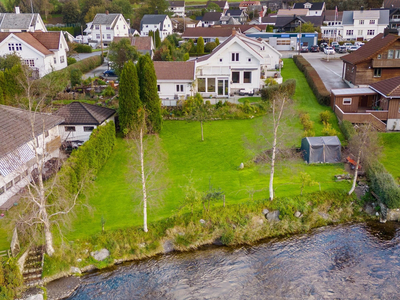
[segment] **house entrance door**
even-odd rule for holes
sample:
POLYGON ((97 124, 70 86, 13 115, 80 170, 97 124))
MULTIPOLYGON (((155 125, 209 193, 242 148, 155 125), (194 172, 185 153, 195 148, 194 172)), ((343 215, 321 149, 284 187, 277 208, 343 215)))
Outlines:
POLYGON ((218 81, 218 90, 217 92, 218 96, 228 96, 229 91, 228 80, 224 80, 220 79, 218 81))

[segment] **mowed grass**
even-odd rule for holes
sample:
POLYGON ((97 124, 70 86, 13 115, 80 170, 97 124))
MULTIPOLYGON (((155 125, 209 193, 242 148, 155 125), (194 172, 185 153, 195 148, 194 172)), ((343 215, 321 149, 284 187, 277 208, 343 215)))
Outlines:
MULTIPOLYGON (((262 118, 244 120, 227 120, 204 123, 204 142, 200 141, 200 123, 190 123, 183 121, 166 121, 161 135, 162 147, 167 154, 166 164, 167 170, 163 180, 166 184, 162 204, 156 207, 149 206, 149 223, 170 216, 178 211, 184 196, 184 190, 191 180, 198 191, 207 191, 210 183, 216 188, 220 188, 225 192, 227 205, 251 200, 268 198, 269 169, 263 165, 250 164, 242 170, 238 169, 239 165, 250 161, 253 157, 247 146, 248 141, 256 141, 258 129, 262 124, 262 118)), ((71 230, 66 236, 71 240, 98 233, 101 229, 101 219, 104 217, 106 230, 142 225, 142 218, 140 200, 127 179, 131 172, 128 167, 130 154, 125 140, 118 138, 114 153, 97 176, 95 192, 88 200, 93 212, 79 211, 71 230)), ((305 187, 305 193, 321 190, 349 189, 350 184, 346 182, 336 183, 333 176, 344 172, 343 164, 329 165, 305 165, 301 159, 278 164, 274 180, 275 197, 287 197, 300 194, 300 172, 307 172, 317 184, 311 187, 305 187)), ((315 121, 315 129, 318 134, 322 128, 318 121, 318 114, 328 108, 318 104, 303 75, 290 59, 285 60, 284 79, 295 78, 297 82, 295 98, 297 110, 309 111, 311 119, 315 121)), ((297 134, 291 143, 299 147, 302 136, 302 127, 297 117, 291 121, 289 130, 297 134)), ((336 119, 332 118, 333 127, 337 128, 336 119)))
POLYGON ((380 133, 380 137, 382 142, 383 147, 383 155, 381 159, 380 158, 381 163, 385 166, 386 170, 392 175, 397 182, 400 178, 400 158, 399 154, 400 144, 400 134, 396 132, 391 133, 380 133))
POLYGON ((240 98, 239 97, 238 102, 243 103, 247 100, 251 103, 259 102, 261 101, 261 97, 253 96, 249 96, 247 97, 240 98))

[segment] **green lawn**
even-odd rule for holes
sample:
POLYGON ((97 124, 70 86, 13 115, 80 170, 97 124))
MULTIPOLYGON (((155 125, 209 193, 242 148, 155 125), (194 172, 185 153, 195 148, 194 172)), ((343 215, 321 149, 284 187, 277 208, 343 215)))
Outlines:
POLYGON ((400 159, 399 155, 400 143, 400 134, 396 132, 391 133, 379 133, 384 147, 383 154, 382 158, 380 160, 383 164, 388 172, 393 176, 397 182, 400 178, 400 159))
POLYGON ((253 96, 250 96, 246 97, 240 98, 239 97, 238 102, 243 103, 247 100, 249 100, 250 103, 260 102, 261 101, 261 97, 253 96))

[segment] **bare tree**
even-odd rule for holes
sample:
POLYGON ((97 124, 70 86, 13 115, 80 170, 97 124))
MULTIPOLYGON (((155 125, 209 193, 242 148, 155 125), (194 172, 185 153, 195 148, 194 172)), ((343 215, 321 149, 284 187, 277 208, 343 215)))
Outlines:
POLYGON ((377 158, 379 156, 381 145, 380 147, 379 138, 376 131, 370 122, 366 124, 359 125, 357 129, 355 134, 350 138, 348 147, 351 153, 355 156, 356 160, 356 164, 355 168, 353 181, 352 186, 348 194, 351 195, 355 189, 358 176, 358 172, 361 163, 365 165, 372 160, 377 158))
POLYGON ((133 183, 140 182, 141 190, 140 196, 143 209, 143 230, 148 233, 148 204, 155 205, 160 201, 161 196, 161 192, 166 182, 165 180, 159 180, 159 178, 165 170, 164 164, 165 154, 162 150, 160 143, 160 139, 158 135, 152 135, 146 136, 147 131, 146 122, 146 115, 144 109, 141 109, 139 113, 140 121, 131 132, 128 133, 127 140, 130 146, 130 150, 133 155, 130 162, 131 169, 134 176, 129 175, 128 179, 133 183))

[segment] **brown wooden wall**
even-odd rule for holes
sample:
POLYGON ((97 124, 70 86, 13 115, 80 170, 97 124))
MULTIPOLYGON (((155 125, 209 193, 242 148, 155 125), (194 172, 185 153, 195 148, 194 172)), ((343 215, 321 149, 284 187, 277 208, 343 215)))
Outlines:
POLYGON ((392 99, 390 100, 389 101, 388 118, 391 119, 400 119, 399 107, 400 99, 392 99))
POLYGON ((334 96, 335 101, 334 103, 344 112, 357 112, 358 108, 359 96, 334 96), (350 105, 343 105, 343 98, 352 98, 352 104, 350 105))

